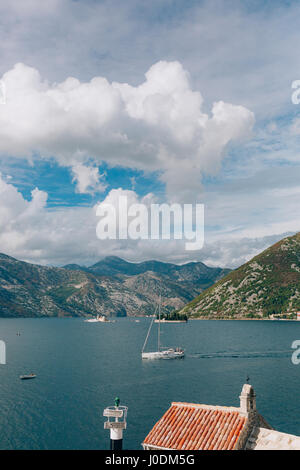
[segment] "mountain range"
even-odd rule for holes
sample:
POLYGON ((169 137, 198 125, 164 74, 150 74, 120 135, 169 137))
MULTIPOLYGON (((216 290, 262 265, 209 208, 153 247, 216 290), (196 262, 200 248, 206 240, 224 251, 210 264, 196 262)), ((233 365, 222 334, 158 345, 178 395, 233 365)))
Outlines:
POLYGON ((70 264, 61 268, 35 265, 11 257, 0 253, 0 317, 7 317, 86 316, 99 314, 117 316, 132 316, 153 314, 155 306, 158 302, 160 292, 162 299, 162 311, 169 312, 175 309, 179 309, 205 289, 227 274, 231 270, 219 268, 211 268, 200 262, 193 262, 182 265, 178 265, 156 261, 147 261, 140 263, 131 263, 117 257, 107 257, 93 265, 89 267, 70 264))
POLYGON ((296 314, 300 309, 300 232, 295 235, 282 239, 237 269, 228 274, 185 306, 181 311, 190 317, 199 318, 267 318, 286 318, 291 319, 296 318, 296 314))
POLYGON ((87 268, 73 263, 60 268, 35 265, 14 258, 0 253, 0 317, 85 316, 107 315, 116 316, 136 316, 153 314, 161 293, 162 301, 162 312, 168 313, 174 310, 191 318, 240 319, 249 318, 284 318, 293 319, 300 310, 300 232, 276 243, 235 270, 209 267, 199 261, 180 265, 152 260, 139 263, 132 263, 113 256, 107 257, 87 268))

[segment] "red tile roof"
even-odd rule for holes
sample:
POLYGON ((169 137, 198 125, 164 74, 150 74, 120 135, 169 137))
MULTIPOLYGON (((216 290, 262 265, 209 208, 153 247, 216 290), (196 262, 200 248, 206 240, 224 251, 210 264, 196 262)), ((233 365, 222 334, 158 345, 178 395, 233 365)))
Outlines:
POLYGON ((238 410, 224 407, 217 407, 185 403, 173 403, 167 411, 155 425, 145 439, 143 444, 162 448, 178 450, 233 450, 244 427, 247 420, 244 416, 241 416, 238 410))

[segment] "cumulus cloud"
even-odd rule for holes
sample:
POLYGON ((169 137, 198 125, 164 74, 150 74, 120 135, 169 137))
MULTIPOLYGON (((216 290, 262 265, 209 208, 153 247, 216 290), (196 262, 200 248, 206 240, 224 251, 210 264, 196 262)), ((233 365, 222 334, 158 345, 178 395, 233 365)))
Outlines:
POLYGON ((1 175, 0 180, 0 222, 1 226, 0 237, 1 252, 23 260, 45 264, 62 264, 75 257, 82 260, 88 256, 93 256, 95 245, 93 246, 96 219, 92 208, 85 209, 79 208, 66 208, 49 211, 46 206, 47 193, 36 188, 32 191, 30 200, 26 200, 13 184, 7 182, 1 175), (85 254, 80 257, 80 250, 85 254))
POLYGON ((220 0, 209 0, 181 2, 175 7, 174 1, 160 1, 142 2, 138 0, 102 0, 97 2, 93 0, 50 0, 43 2, 39 0, 11 0, 0 2, 0 41, 2 70, 7 70, 15 63, 20 60, 33 65, 54 81, 70 75, 88 78, 97 75, 99 68, 103 75, 111 79, 131 83, 141 80, 142 72, 161 57, 175 57, 184 64, 192 74, 193 81, 204 93, 206 104, 221 99, 228 102, 237 102, 255 110, 256 115, 265 117, 289 108, 289 88, 291 81, 299 78, 299 67, 294 55, 299 33, 295 18, 299 18, 300 8, 299 2, 255 2, 250 6, 242 0, 231 2, 220 0))
MULTIPOLYGON (((36 188, 32 191, 30 200, 26 200, 13 184, 6 181, 0 174, 0 240, 1 252, 29 262, 47 264, 62 265, 75 262, 83 264, 92 264, 108 254, 115 254, 122 256, 137 259, 143 255, 143 245, 138 245, 132 240, 98 240, 96 233, 96 228, 100 218, 96 216, 96 207, 67 207, 52 209, 46 208, 47 193, 36 188)), ((139 203, 148 205, 155 199, 151 193, 141 199, 134 191, 127 191, 120 188, 111 191, 102 202, 117 205, 120 196, 126 196, 128 200, 128 205, 139 203)))
MULTIPOLYGON (((97 238, 96 230, 99 219, 97 215, 97 207, 65 207, 50 209, 46 208, 47 193, 36 188, 32 191, 30 200, 26 200, 13 184, 0 176, 0 222, 1 226, 0 239, 1 252, 8 254, 22 260, 40 264, 62 265, 70 263, 78 263, 84 265, 90 265, 107 255, 114 255, 135 262, 148 259, 155 259, 167 262, 182 263, 193 261, 201 261, 213 266, 232 267, 237 267, 276 241, 287 235, 287 230, 297 231, 296 221, 291 221, 274 228, 271 224, 263 230, 243 231, 232 231, 220 230, 218 234, 206 233, 204 247, 197 251, 186 251, 185 246, 186 240, 169 240, 131 239, 101 240, 97 238)), ((150 204, 157 202, 152 192, 141 198, 134 192, 119 188, 110 191, 101 202, 111 204, 117 207, 120 196, 126 196, 128 200, 128 206, 141 203, 149 208, 150 204)))
POLYGON ((105 176, 103 174, 101 175, 98 168, 85 165, 80 163, 73 166, 72 169, 73 178, 72 182, 76 182, 76 191, 81 194, 91 192, 91 193, 98 192, 103 192, 107 186, 100 180, 105 176))
POLYGON ((214 103, 210 115, 203 112, 201 92, 192 90, 188 73, 179 62, 159 61, 147 71, 144 82, 138 86, 132 86, 126 83, 110 82, 105 77, 96 77, 84 84, 74 77, 67 78, 64 82, 51 84, 42 79, 38 71, 19 62, 2 77, 6 90, 6 105, 0 108, 0 153, 29 158, 37 154, 45 158, 54 157, 61 165, 72 166, 78 192, 88 191, 99 183, 99 176, 94 168, 86 165, 91 159, 98 164, 104 161, 113 166, 132 167, 146 171, 159 171, 170 198, 195 197, 200 192, 202 173, 215 174, 219 169, 228 144, 248 137, 254 122, 254 114, 244 107, 221 101, 214 103))

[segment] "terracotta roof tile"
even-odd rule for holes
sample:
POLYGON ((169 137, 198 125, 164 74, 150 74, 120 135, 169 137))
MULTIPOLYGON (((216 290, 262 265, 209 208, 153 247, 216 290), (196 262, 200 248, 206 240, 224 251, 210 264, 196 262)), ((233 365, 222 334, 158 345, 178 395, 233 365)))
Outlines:
POLYGON ((180 450, 232 450, 235 446, 244 427, 247 420, 244 416, 241 416, 238 410, 224 407, 209 407, 204 405, 200 405, 185 403, 173 403, 162 417, 154 426, 145 439, 143 444, 151 446, 180 450))

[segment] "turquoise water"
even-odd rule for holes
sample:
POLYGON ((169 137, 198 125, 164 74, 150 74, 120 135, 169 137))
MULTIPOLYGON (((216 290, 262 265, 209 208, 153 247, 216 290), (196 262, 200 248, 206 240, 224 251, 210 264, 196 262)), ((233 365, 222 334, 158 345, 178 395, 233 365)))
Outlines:
MULTIPOLYGON (((141 351, 150 319, 141 319, 139 323, 129 318, 124 318, 108 324, 85 323, 82 319, 0 319, 0 338, 7 343, 7 365, 0 365, 0 449, 106 449, 109 445, 109 433, 103 429, 103 408, 112 404, 117 394, 121 399, 121 404, 129 406, 128 425, 124 438, 124 447, 128 449, 141 449, 140 444, 153 425, 169 406, 172 401, 179 401, 238 406, 241 388, 248 374, 257 394, 257 405, 259 410, 272 426, 281 431, 300 435, 300 365, 296 366, 291 363, 291 344, 296 339, 300 339, 300 322, 268 321, 190 321, 186 324, 167 324, 162 326, 162 343, 167 346, 183 346, 186 350, 186 357, 180 360, 141 362, 141 351), (19 381, 19 375, 34 371, 38 378, 28 381, 19 381)), ((151 340, 155 344, 154 330, 151 340)))

